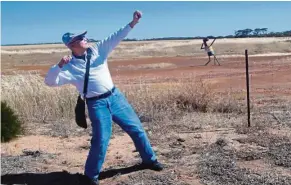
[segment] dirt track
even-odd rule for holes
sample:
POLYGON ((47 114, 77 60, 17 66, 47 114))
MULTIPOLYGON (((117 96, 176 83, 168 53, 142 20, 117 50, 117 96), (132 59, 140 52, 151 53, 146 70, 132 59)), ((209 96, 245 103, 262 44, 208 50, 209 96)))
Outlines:
MULTIPOLYGON (((110 66, 113 77, 118 77, 118 79, 136 79, 140 77, 145 79, 160 78, 159 82, 163 81, 163 79, 177 79, 189 76, 190 75, 203 80, 208 80, 216 85, 216 87, 222 88, 245 89, 245 59, 241 57, 231 58, 220 58, 221 66, 216 66, 212 63, 208 64, 208 66, 203 66, 207 62, 207 58, 183 57, 176 57, 172 58, 156 58, 146 59, 130 60, 110 63, 110 66), (138 70, 127 69, 123 67, 121 71, 117 69, 121 66, 127 66, 132 64, 136 65, 153 64, 157 63, 170 63, 175 65, 176 67, 153 69, 136 69, 138 70)), ((272 88, 275 90, 278 88, 282 88, 286 89, 280 93, 291 93, 291 56, 285 56, 281 57, 277 56, 269 56, 267 57, 251 57, 249 60, 250 78, 252 87, 259 91, 265 88, 266 90, 272 88)))

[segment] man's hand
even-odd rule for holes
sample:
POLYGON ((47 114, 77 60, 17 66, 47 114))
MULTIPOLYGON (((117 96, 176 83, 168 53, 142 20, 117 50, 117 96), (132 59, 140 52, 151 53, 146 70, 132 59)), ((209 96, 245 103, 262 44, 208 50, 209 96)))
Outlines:
POLYGON ((58 64, 58 65, 61 69, 65 64, 69 63, 72 58, 71 56, 64 56, 58 64))
POLYGON ((136 24, 137 24, 139 20, 142 16, 142 12, 141 12, 137 10, 138 11, 135 11, 133 15, 133 19, 130 23, 129 25, 130 25, 132 29, 136 24))
POLYGON ((134 12, 133 17, 133 22, 136 22, 137 23, 142 16, 142 12, 137 10, 137 11, 134 12))

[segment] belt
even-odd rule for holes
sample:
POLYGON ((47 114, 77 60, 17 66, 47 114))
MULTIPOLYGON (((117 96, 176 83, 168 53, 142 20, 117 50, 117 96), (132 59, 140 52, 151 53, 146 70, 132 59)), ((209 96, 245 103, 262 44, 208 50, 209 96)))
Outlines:
POLYGON ((117 88, 113 87, 112 90, 98 96, 93 97, 89 98, 86 98, 87 101, 93 100, 97 100, 109 97, 115 90, 117 88))

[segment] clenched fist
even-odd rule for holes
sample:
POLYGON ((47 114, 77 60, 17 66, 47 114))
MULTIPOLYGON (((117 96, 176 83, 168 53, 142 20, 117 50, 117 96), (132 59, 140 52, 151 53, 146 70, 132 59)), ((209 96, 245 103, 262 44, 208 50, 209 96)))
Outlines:
POLYGON ((65 64, 69 63, 72 58, 71 56, 64 56, 58 64, 58 65, 61 69, 65 64))
POLYGON ((134 22, 138 22, 139 20, 142 16, 142 12, 137 10, 137 11, 134 12, 133 16, 133 20, 134 22))
POLYGON ((142 16, 142 12, 137 10, 138 11, 135 11, 133 15, 133 19, 130 23, 131 28, 133 28, 139 21, 139 20, 142 16))

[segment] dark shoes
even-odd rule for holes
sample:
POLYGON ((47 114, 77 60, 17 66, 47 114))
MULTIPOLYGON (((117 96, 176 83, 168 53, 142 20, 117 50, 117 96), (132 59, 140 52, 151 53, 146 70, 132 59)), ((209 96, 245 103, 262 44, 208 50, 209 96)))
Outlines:
MULTIPOLYGON (((161 163, 156 160, 154 162, 150 163, 141 163, 141 167, 144 169, 150 169, 156 171, 161 171, 165 168, 164 167, 161 163)), ((91 185, 99 185, 99 181, 97 180, 91 180, 91 185)))
POLYGON ((142 168, 146 169, 150 169, 156 171, 160 171, 164 169, 164 167, 161 163, 156 160, 152 163, 147 164, 149 163, 143 163, 141 164, 142 168))

